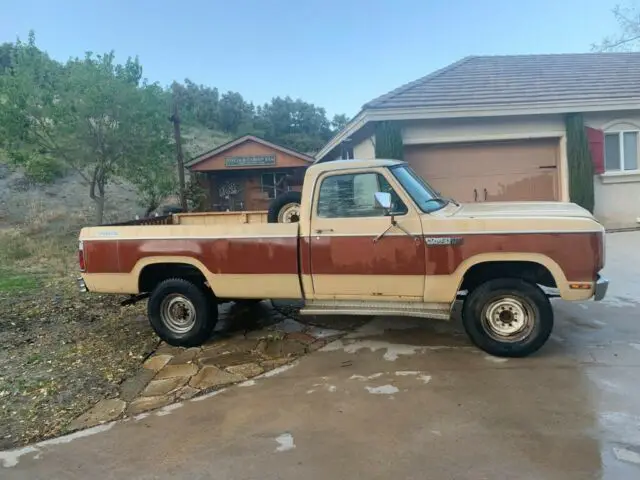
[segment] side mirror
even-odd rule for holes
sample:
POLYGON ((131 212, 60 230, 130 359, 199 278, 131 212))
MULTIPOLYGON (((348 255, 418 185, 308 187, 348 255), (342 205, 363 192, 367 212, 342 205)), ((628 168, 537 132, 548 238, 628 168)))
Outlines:
POLYGON ((380 208, 388 211, 391 207, 391 194, 386 192, 375 192, 374 196, 376 208, 380 208))

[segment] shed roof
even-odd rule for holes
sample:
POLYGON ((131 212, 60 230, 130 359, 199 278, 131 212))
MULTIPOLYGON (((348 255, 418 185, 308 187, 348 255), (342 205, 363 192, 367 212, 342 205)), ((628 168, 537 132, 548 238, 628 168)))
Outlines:
POLYGON ((314 159, 313 157, 297 151, 268 141, 256 136, 250 135, 244 135, 233 140, 201 154, 193 158, 186 163, 185 167, 190 168, 210 158, 233 148, 247 141, 252 141, 301 159, 309 163, 313 163, 314 159))

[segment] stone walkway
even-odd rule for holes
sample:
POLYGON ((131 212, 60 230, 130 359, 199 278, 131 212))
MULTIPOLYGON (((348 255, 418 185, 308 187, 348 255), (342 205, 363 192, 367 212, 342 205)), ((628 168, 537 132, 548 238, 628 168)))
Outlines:
MULTIPOLYGON (((348 331, 303 324, 297 320, 297 310, 295 305, 278 304, 276 309, 269 300, 258 303, 245 305, 227 304, 220 307, 220 319, 213 338, 202 347, 185 349, 161 343, 157 350, 145 362, 139 373, 122 384, 117 398, 106 399, 101 401, 70 424, 69 431, 86 428, 128 416, 134 416, 234 384, 244 382, 290 362, 303 355, 321 348, 329 342, 344 335, 348 331)), ((349 330, 357 325, 344 325, 349 330)))

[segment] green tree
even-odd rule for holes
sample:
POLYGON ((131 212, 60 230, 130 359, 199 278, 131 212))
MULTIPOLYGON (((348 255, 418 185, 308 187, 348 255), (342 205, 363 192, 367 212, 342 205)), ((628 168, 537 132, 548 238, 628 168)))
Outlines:
POLYGON ((598 44, 592 44, 592 50, 599 51, 636 51, 640 46, 640 10, 637 1, 633 2, 627 2, 627 4, 618 4, 611 10, 619 27, 619 33, 606 37, 598 44))
POLYGON ((594 196, 593 167, 588 140, 585 129, 583 118, 581 114, 570 114, 565 117, 565 123, 567 135, 567 155, 569 171, 569 193, 571 201, 579 205, 593 213, 595 202, 594 196))
POLYGON ((398 122, 387 121, 379 122, 375 125, 375 158, 403 160, 404 152, 403 142, 401 129, 398 122))
MULTIPOLYGON (((51 61, 37 49, 32 36, 27 44, 16 43, 16 59, 12 74, 0 77, 0 91, 4 93, 0 115, 1 137, 6 139, 5 148, 18 163, 27 163, 34 157, 61 163, 78 174, 86 181, 90 198, 95 202, 96 222, 102 223, 108 182, 115 176, 125 176, 137 181, 131 172, 141 173, 139 164, 148 165, 155 159, 166 156, 171 146, 166 105, 160 100, 162 91, 157 85, 138 84, 141 74, 141 69, 137 60, 130 60, 124 65, 115 64, 113 52, 103 55, 88 54, 82 59, 72 59, 64 67, 51 61)), ((147 183, 139 181, 139 187, 145 191, 147 183)), ((155 179, 155 173, 148 176, 155 179)))
POLYGON ((220 127, 226 132, 233 133, 237 133, 240 126, 246 119, 247 113, 247 107, 242 95, 236 92, 228 92, 223 94, 219 103, 219 107, 220 127))
POLYGON ((331 126, 333 130, 334 134, 340 131, 348 124, 349 120, 349 119, 346 115, 342 114, 335 114, 331 122, 331 126))
POLYGON ((13 63, 14 51, 14 45, 10 43, 4 43, 0 45, 0 75, 8 73, 13 63))

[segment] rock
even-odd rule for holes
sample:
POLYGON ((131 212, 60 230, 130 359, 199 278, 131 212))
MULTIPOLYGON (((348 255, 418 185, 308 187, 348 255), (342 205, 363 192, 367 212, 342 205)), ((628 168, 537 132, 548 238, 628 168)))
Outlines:
POLYGON ((307 345, 293 341, 283 342, 281 353, 284 356, 299 356, 307 353, 308 349, 307 345))
POLYGON ((276 340, 267 340, 266 345, 264 348, 264 354, 270 357, 278 357, 282 355, 283 346, 284 342, 281 338, 276 340))
POLYGON ((199 391, 199 390, 188 385, 186 385, 176 392, 176 398, 180 400, 187 400, 193 398, 199 391))
POLYGON ((226 368, 227 371, 233 374, 242 376, 246 378, 250 378, 258 375, 263 372, 263 368, 256 363, 246 363, 246 364, 230 366, 226 368))
POLYGON ((71 422, 69 426, 69 430, 77 430, 87 428, 115 420, 121 415, 122 415, 126 407, 126 402, 120 399, 106 399, 99 402, 88 411, 71 422))
POLYGON ((209 344, 204 346, 200 357, 209 357, 226 353, 245 352, 254 350, 258 341, 251 339, 247 339, 240 335, 239 335, 225 341, 216 343, 209 344))
POLYGON ((257 329, 259 330, 254 330, 247 332, 244 336, 245 339, 250 340, 256 341, 264 338, 268 336, 274 334, 270 331, 265 329, 257 329))
POLYGON ((301 332, 305 329, 305 325, 295 320, 289 318, 285 318, 284 320, 270 327, 273 330, 282 332, 286 333, 301 332))
POLYGON ((189 348, 172 357, 168 364, 169 365, 176 365, 190 363, 195 359, 196 355, 200 352, 200 348, 189 348))
POLYGON ((227 372, 214 366, 205 366, 190 380, 189 385, 197 389, 202 390, 218 386, 220 386, 245 380, 243 376, 227 372))
POLYGON ((145 368, 156 372, 162 369, 171 359, 173 355, 163 354, 156 354, 145 361, 143 365, 145 368))
POLYGON ((157 355, 167 355, 174 356, 180 354, 184 349, 180 347, 172 346, 164 342, 162 342, 157 349, 156 352, 157 355))
POLYGON ((189 363, 188 364, 174 365, 168 365, 161 369, 156 376, 154 380, 157 380, 178 377, 190 377, 196 374, 198 370, 198 368, 195 364, 189 363))
POLYGON ((266 339, 260 339, 255 349, 257 353, 265 355, 267 347, 269 343, 270 342, 266 339))
POLYGON ((214 365, 223 368, 231 366, 244 364, 259 361, 260 359, 259 355, 255 352, 250 351, 248 352, 238 352, 207 357, 198 359, 198 363, 202 366, 207 365, 214 365))
POLYGON ((261 363, 261 365, 265 371, 271 370, 286 364, 290 363, 291 359, 287 358, 275 358, 277 359, 273 359, 267 360, 261 363))
POLYGON ((147 386, 142 393, 142 396, 151 397, 165 395, 186 384, 189 378, 190 377, 174 377, 172 378, 160 379, 151 381, 147 386))
POLYGON ((308 345, 316 341, 316 338, 306 333, 300 332, 294 332, 286 335, 285 339, 288 341, 291 340, 301 343, 305 345, 308 345))
POLYGON ((151 380, 155 376, 156 372, 149 369, 144 368, 139 370, 137 374, 125 380, 120 387, 120 398, 125 401, 129 402, 135 399, 151 380))
POLYGON ((172 403, 174 399, 174 395, 161 395, 163 396, 147 397, 142 397, 135 400, 129 405, 129 407, 126 412, 130 415, 135 415, 147 411, 157 409, 172 403))
POLYGON ((312 352, 318 350, 323 347, 329 343, 329 339, 322 338, 315 341, 311 344, 307 346, 307 350, 308 352, 312 352))

